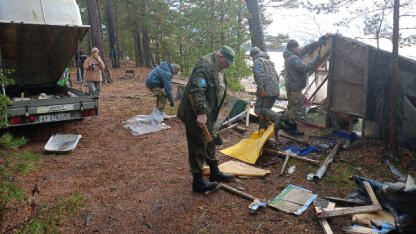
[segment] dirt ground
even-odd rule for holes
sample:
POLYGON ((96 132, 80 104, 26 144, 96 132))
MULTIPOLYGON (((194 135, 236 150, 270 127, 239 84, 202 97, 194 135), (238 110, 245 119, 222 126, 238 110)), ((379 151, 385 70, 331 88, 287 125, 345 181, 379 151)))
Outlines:
MULTIPOLYGON (((230 193, 219 191, 208 196, 193 193, 191 189, 192 176, 189 172, 185 131, 183 124, 178 120, 169 120, 165 122, 172 128, 155 133, 135 137, 122 127, 122 122, 138 114, 150 114, 155 106, 154 99, 144 85, 144 80, 150 69, 128 68, 136 71, 136 79, 119 79, 124 75, 125 69, 112 70, 113 84, 104 86, 99 101, 99 116, 79 121, 33 126, 10 130, 14 135, 27 137, 29 143, 23 147, 35 153, 44 154, 40 168, 21 179, 19 183, 28 193, 36 183, 40 191, 39 200, 46 203, 61 199, 77 191, 81 192, 85 198, 85 204, 76 215, 65 221, 60 228, 63 233, 89 233, 93 232, 108 233, 241 233, 322 233, 312 205, 301 216, 297 216, 268 208, 260 211, 255 215, 249 215, 248 208, 250 202, 230 193), (72 133, 81 134, 82 138, 73 153, 63 155, 45 154, 43 148, 50 136, 55 133, 72 133)), ((382 145, 378 141, 359 140, 354 143, 349 151, 339 153, 336 160, 321 182, 315 183, 306 179, 307 174, 315 172, 318 168, 292 159, 287 166, 297 165, 294 174, 278 177, 282 162, 266 167, 273 172, 264 178, 238 178, 229 185, 245 188, 245 192, 266 200, 274 198, 289 184, 300 186, 311 190, 320 196, 332 196, 343 197, 357 187, 347 178, 352 175, 359 175, 381 181, 397 181, 383 161, 387 156, 382 145)), ((415 176, 415 157, 409 152, 404 151, 394 162, 402 173, 415 176)), ((218 148, 223 148, 234 144, 257 128, 257 124, 252 123, 248 132, 243 134, 232 131, 222 134, 224 145, 218 148)), ((340 233, 342 226, 351 224, 350 217, 331 219, 331 226, 335 233, 340 233)), ((301 125, 300 127, 311 135, 321 135, 327 132, 301 125)), ((218 152, 220 163, 232 159, 218 152)), ((173 114, 175 109, 169 108, 168 113, 173 114)), ((324 154, 315 156, 315 158, 324 158, 324 154)), ((281 144, 288 144, 283 138, 281 144)))

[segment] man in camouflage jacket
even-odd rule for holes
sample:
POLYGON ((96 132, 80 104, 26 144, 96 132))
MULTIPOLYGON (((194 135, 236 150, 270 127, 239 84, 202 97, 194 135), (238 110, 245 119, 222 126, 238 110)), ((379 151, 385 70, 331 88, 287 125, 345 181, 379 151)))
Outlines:
POLYGON ((275 69, 274 63, 270 60, 268 54, 264 52, 260 51, 260 49, 256 47, 253 47, 250 54, 254 62, 253 67, 253 71, 255 82, 257 86, 256 97, 255 112, 259 117, 259 129, 267 129, 269 120, 275 124, 275 136, 277 136, 279 128, 281 127, 280 121, 281 117, 280 115, 271 110, 276 100, 279 96, 279 84, 278 75, 275 69))
POLYGON ((302 62, 301 57, 315 50, 322 43, 324 39, 320 39, 318 42, 314 42, 300 49, 297 40, 290 40, 287 45, 283 55, 285 62, 285 85, 287 93, 288 103, 288 108, 285 114, 285 118, 288 118, 289 124, 289 129, 288 133, 294 135, 303 135, 303 133, 297 129, 297 123, 296 121, 298 118, 302 108, 302 90, 305 88, 308 76, 307 77, 307 73, 313 71, 320 60, 320 55, 318 54, 311 62, 306 64, 302 62))
POLYGON ((217 185, 214 181, 222 182, 223 181, 229 181, 234 177, 231 175, 226 175, 219 171, 214 142, 206 142, 202 128, 205 123, 213 139, 217 136, 214 130, 214 124, 217 119, 220 107, 222 106, 226 95, 227 84, 224 70, 233 64, 234 56, 234 52, 229 46, 224 46, 216 52, 206 55, 200 59, 194 68, 184 92, 177 114, 178 118, 185 124, 190 168, 190 171, 193 175, 193 181, 192 186, 194 192, 204 192, 214 189, 217 185), (210 182, 204 181, 202 177, 203 167, 204 160, 210 167, 210 182), (189 98, 189 93, 193 98, 196 115, 193 110, 189 98))

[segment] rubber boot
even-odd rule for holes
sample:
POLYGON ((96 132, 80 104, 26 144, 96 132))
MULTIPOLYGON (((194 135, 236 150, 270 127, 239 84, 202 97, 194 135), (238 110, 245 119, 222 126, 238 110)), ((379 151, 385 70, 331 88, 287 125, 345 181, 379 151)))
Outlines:
POLYGON ((217 185, 217 183, 213 182, 208 182, 203 179, 202 174, 193 174, 193 182, 192 184, 193 192, 198 192, 202 193, 215 189, 217 185))
POLYGON ((288 134, 297 136, 301 136, 304 135, 304 132, 303 132, 299 130, 298 129, 296 124, 290 124, 290 131, 289 129, 288 134))
POLYGON ((214 162, 209 164, 210 168, 210 181, 213 182, 215 181, 220 182, 226 182, 231 181, 234 177, 233 175, 225 174, 220 171, 218 167, 218 163, 216 162, 214 162))

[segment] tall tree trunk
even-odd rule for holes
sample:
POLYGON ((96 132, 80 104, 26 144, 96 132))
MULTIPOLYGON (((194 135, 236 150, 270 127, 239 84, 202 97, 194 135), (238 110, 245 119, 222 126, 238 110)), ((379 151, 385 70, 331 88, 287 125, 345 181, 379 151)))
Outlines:
POLYGON ((148 12, 147 5, 147 0, 141 0, 142 6, 142 19, 141 21, 143 22, 142 27, 142 42, 144 54, 144 58, 145 66, 148 67, 152 67, 154 66, 154 62, 151 49, 150 46, 150 41, 148 32, 147 17, 147 10, 148 12))
POLYGON ((112 61, 112 67, 115 68, 120 68, 119 53, 119 51, 117 45, 118 45, 115 28, 114 22, 113 11, 112 0, 106 0, 107 13, 108 19, 109 35, 110 53, 110 57, 112 61))
POLYGON ((118 55, 119 59, 123 59, 123 54, 120 50, 120 29, 119 24, 120 26, 119 13, 119 7, 116 3, 116 6, 112 6, 114 7, 114 14, 115 28, 116 38, 118 53, 119 53, 118 55))
POLYGON ((224 0, 221 0, 221 7, 220 14, 221 30, 221 37, 220 35, 221 44, 223 47, 226 43, 225 31, 224 29, 226 20, 225 22, 225 6, 226 8, 224 0))
POLYGON ((98 9, 98 4, 97 0, 87 0, 87 4, 89 20, 90 28, 90 34, 91 38, 92 46, 98 48, 100 52, 100 56, 102 59, 105 65, 105 69, 103 73, 103 80, 108 83, 112 83, 112 82, 108 68, 108 65, 104 51, 103 41, 102 38, 101 27, 98 9))
MULTIPOLYGON (((240 58, 241 54, 241 45, 240 38, 243 31, 242 22, 243 15, 242 14, 244 0, 240 0, 239 3, 239 10, 237 14, 237 22, 238 26, 237 35, 237 44, 235 49, 236 51, 236 55, 237 59, 240 58)), ((239 70, 239 66, 236 66, 236 71, 238 75, 239 70)))
POLYGON ((264 40, 264 36, 261 18, 259 8, 258 1, 256 0, 246 0, 247 9, 251 15, 252 16, 248 19, 252 45, 253 47, 255 46, 262 50, 262 51, 266 51, 266 48, 264 40))
POLYGON ((211 50, 214 50, 215 38, 214 40, 215 28, 215 0, 211 0, 211 25, 210 38, 210 42, 211 50))
POLYGON ((397 93, 397 85, 399 77, 399 62, 398 58, 399 36, 399 18, 400 18, 399 14, 400 0, 394 0, 393 24, 393 39, 392 62, 391 86, 390 95, 390 109, 389 118, 390 122, 389 124, 390 134, 389 139, 390 137, 390 145, 391 149, 395 151, 397 150, 396 127, 396 115, 397 93))

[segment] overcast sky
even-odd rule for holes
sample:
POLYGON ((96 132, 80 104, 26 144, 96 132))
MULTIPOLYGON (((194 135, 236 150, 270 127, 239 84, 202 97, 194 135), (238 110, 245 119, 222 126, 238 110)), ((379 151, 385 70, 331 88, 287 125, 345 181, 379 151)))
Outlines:
MULTIPOLYGON (((328 33, 339 33, 345 36, 353 38, 361 38, 370 37, 363 34, 363 26, 362 19, 358 19, 349 24, 348 28, 334 25, 344 17, 348 16, 350 13, 346 10, 342 10, 336 14, 316 14, 302 8, 296 9, 283 9, 267 8, 267 14, 273 19, 273 23, 267 28, 267 33, 271 35, 278 35, 279 33, 288 34, 292 38, 296 39, 303 45, 313 40, 317 40, 319 36, 328 33)), ((399 48, 399 54, 416 59, 416 46, 411 47, 399 48)), ((401 17, 400 27, 406 26, 407 27, 416 26, 416 19, 401 17)), ((380 41, 380 48, 391 52, 392 45, 390 40, 384 39, 380 41)), ((405 35, 416 35, 416 30, 404 30, 400 32, 405 35)), ((358 39, 369 44, 376 45, 376 40, 372 40, 358 39)), ((363 1, 364 7, 371 1, 363 1)), ((416 8, 410 9, 410 11, 414 13, 416 12, 416 8)), ((392 20, 390 15, 388 20, 392 20)))

